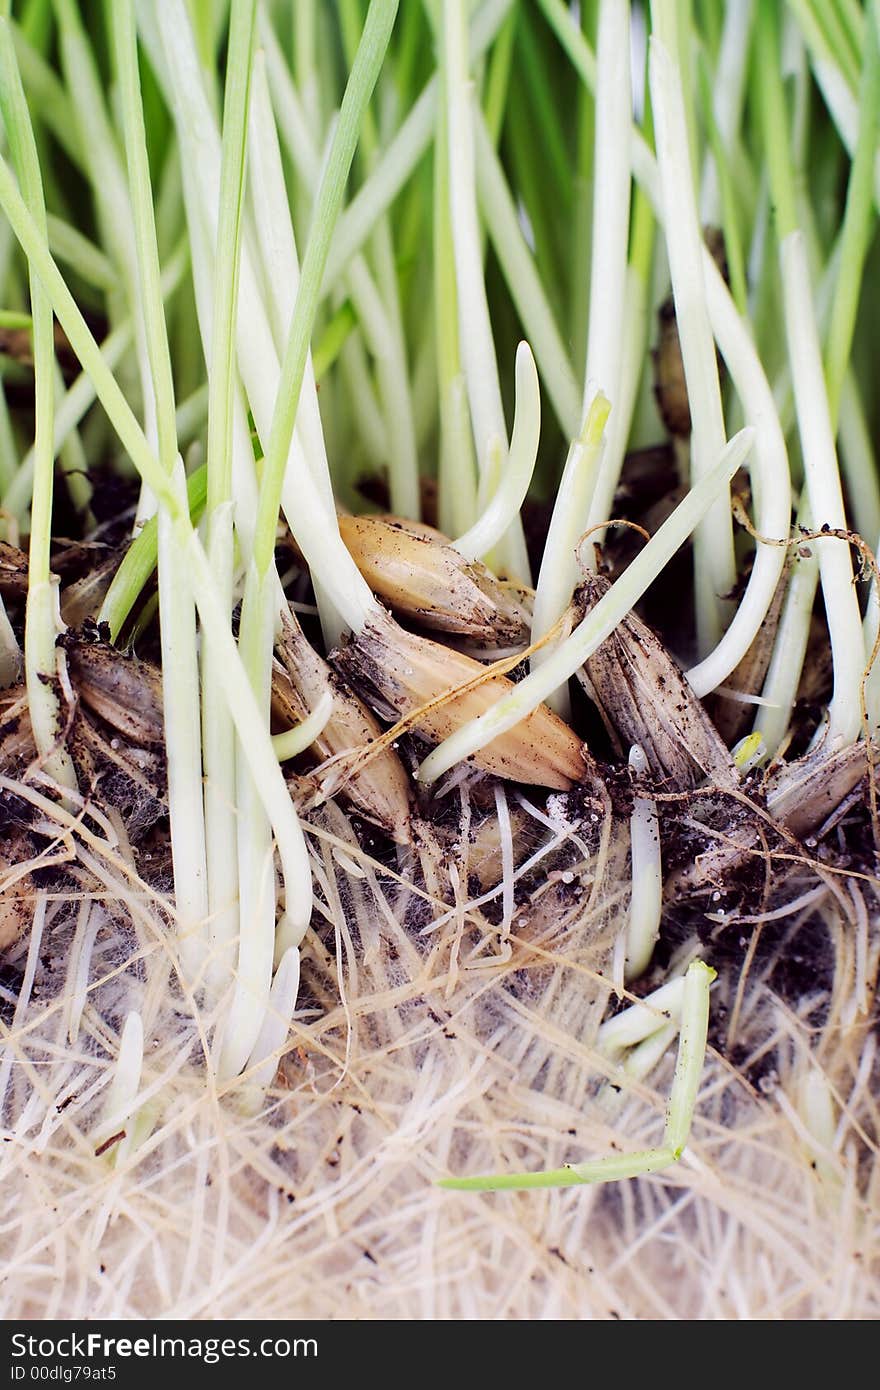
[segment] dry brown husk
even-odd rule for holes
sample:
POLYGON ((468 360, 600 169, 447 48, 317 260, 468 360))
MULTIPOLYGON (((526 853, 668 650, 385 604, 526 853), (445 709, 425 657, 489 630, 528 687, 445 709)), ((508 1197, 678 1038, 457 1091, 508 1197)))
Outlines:
POLYGON ((382 601, 395 612, 429 629, 465 636, 497 647, 526 641, 527 623, 519 593, 499 581, 482 563, 466 561, 437 529, 393 516, 339 516, 340 535, 366 581, 382 601))
MULTIPOLYGON (((347 681, 370 701, 378 701, 380 710, 412 719, 412 728, 430 741, 437 744, 468 720, 486 711, 513 687, 504 676, 488 675, 478 661, 399 627, 388 615, 379 613, 335 658, 347 681), (469 683, 472 687, 460 695, 450 693, 469 683)), ((542 705, 513 729, 472 756, 473 766, 511 781, 562 790, 594 774, 594 764, 582 742, 564 722, 542 705)))
POLYGON ((329 766, 313 775, 327 795, 338 789, 340 796, 364 816, 384 828, 400 843, 410 842, 410 791, 407 777, 396 751, 386 745, 365 761, 358 772, 349 771, 353 758, 371 747, 381 735, 381 727, 361 700, 343 685, 330 666, 312 649, 292 611, 282 612, 282 627, 276 646, 276 660, 272 680, 272 710, 284 727, 291 727, 308 716, 326 692, 334 700, 331 716, 312 748, 314 755, 329 766))
MULTIPOLYGON (((620 755, 636 744, 642 747, 653 777, 676 789, 693 788, 706 778, 723 786, 736 786, 740 782, 730 754, 705 710, 659 638, 634 612, 630 612, 576 674, 599 711, 620 755)), ((578 591, 577 602, 586 613, 610 589, 610 581, 599 575, 589 573, 578 591)))
POLYGON ((164 720, 161 670, 153 664, 121 651, 110 643, 98 638, 82 640, 71 634, 65 641, 67 664, 79 695, 85 703, 115 728, 137 743, 159 745, 164 744, 164 720))

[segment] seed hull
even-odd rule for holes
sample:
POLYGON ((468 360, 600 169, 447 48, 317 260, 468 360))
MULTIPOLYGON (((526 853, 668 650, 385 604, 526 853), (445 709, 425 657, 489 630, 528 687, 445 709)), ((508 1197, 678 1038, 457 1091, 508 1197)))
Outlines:
MULTIPOLYGON (((388 614, 368 623, 367 627, 334 658, 345 679, 376 707, 393 709, 398 716, 412 718, 412 727, 427 740, 437 744, 468 720, 485 712, 514 687, 506 677, 486 675, 486 668, 474 659, 401 628, 388 614), (451 693, 477 679, 480 683, 460 694, 451 693)), ((542 705, 514 728, 473 755, 474 766, 505 779, 562 791, 596 773, 595 764, 581 741, 563 721, 542 705)))

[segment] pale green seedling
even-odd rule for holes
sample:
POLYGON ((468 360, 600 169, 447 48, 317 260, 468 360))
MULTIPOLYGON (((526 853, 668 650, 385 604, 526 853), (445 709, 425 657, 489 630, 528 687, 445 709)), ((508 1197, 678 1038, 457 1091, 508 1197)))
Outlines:
POLYGON ((693 961, 686 972, 683 991, 678 1051, 667 1109, 662 1143, 654 1148, 606 1157, 551 1170, 443 1179, 437 1185, 447 1188, 470 1191, 517 1190, 532 1188, 551 1188, 617 1181, 663 1170, 681 1158, 689 1139, 705 1055, 708 1030, 710 986, 717 973, 702 961, 693 961))

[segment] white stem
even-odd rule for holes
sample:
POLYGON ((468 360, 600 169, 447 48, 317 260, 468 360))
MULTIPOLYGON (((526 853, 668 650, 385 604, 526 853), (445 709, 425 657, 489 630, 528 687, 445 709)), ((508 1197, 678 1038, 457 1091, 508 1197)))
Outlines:
MULTIPOLYGON (((237 833, 234 725, 223 693, 224 671, 222 659, 208 633, 203 633, 201 644, 202 742, 204 766, 204 805, 210 950, 206 970, 208 998, 212 1003, 219 999, 231 976, 234 962, 233 945, 239 930, 239 883, 236 851, 237 833)), ((233 503, 224 501, 213 509, 208 520, 207 552, 220 602, 231 611, 233 604, 233 503)))
MULTIPOLYGON (((53 443, 56 456, 69 434, 80 422, 94 401, 96 394, 94 385, 89 375, 82 371, 56 406, 53 443)), ((33 446, 25 456, 2 501, 2 507, 19 518, 30 505, 34 466, 34 451, 33 446)), ((101 354, 108 369, 114 372, 131 345, 133 336, 133 321, 128 316, 103 340, 101 354)), ((167 300, 179 284, 187 264, 187 257, 181 253, 169 261, 163 276, 163 294, 167 300)))
POLYGON ((762 690, 762 701, 753 728, 760 735, 771 758, 775 755, 786 735, 803 667, 819 576, 818 556, 814 543, 805 541, 795 552, 785 599, 774 642, 770 663, 762 690))
MULTIPOLYGON (((788 350, 811 514, 815 528, 846 529, 847 525, 825 384, 803 234, 798 229, 787 236, 779 247, 788 350)), ((864 661, 860 618, 849 545, 844 539, 829 538, 815 542, 834 662, 834 693, 829 709, 829 734, 833 742, 844 746, 858 738, 861 722, 858 693, 864 661)))
POLYGON ((710 988, 716 972, 702 961, 698 960, 691 963, 685 975, 682 1002, 679 1046, 666 1120, 664 1142, 677 1158, 687 1144, 704 1064, 709 1020, 710 988))
POLYGON ((880 485, 875 454, 862 399, 854 373, 850 368, 843 379, 838 423, 839 445, 854 527, 865 538, 875 538, 880 532, 880 485))
MULTIPOLYGON (((376 604, 339 538, 332 501, 332 487, 324 461, 306 455, 297 430, 293 437, 282 499, 285 516, 304 553, 311 552, 314 575, 337 612, 327 618, 332 627, 348 625, 359 631, 376 604)), ((180 0, 169 0, 156 11, 171 76, 170 85, 179 137, 198 185, 200 208, 211 238, 216 240, 219 191, 220 150, 216 124, 206 99, 188 20, 180 0)), ((258 431, 265 441, 269 438, 280 376, 280 366, 270 325, 246 239, 242 244, 236 337, 239 367, 258 431)))
MULTIPOLYGON (((674 56, 674 23, 670 0, 655 0, 652 10, 664 43, 655 35, 650 40, 650 85, 656 125, 657 158, 664 211, 664 224, 680 343, 692 423, 691 446, 692 477, 698 480, 717 457, 725 439, 718 372, 707 307, 702 261, 702 240, 689 157, 688 135, 680 75, 674 56)), ((694 554, 698 644, 704 655, 717 643, 726 624, 727 608, 724 598, 733 588, 736 576, 731 516, 727 497, 721 497, 695 535, 694 554)))
POLYGON ((523 236, 516 207, 482 113, 476 108, 474 126, 477 182, 480 208, 513 299, 540 368, 542 381, 565 437, 572 440, 579 432, 582 410, 581 393, 530 251, 523 236))
POLYGON ((290 1030, 290 1025, 298 994, 300 971, 300 951, 294 947, 285 951, 274 976, 269 1001, 261 1029, 248 1060, 249 1078, 261 1093, 271 1084, 277 1068, 279 1056, 290 1030))
MULTIPOLYGON (((578 576, 576 550, 582 531, 582 518, 586 512, 605 446, 609 403, 594 395, 583 431, 570 445, 548 530, 533 607, 532 639, 537 640, 548 633, 567 609, 578 576)), ((533 673, 546 666, 558 648, 558 642, 548 642, 532 654, 530 663, 533 673)), ((557 690, 550 692, 549 703, 563 717, 567 716, 569 707, 567 686, 561 685, 557 690)))
POLYGON ((62 736, 62 717, 57 694, 57 666, 59 654, 55 644, 55 636, 63 630, 59 608, 59 581, 54 575, 49 581, 30 582, 27 593, 24 644, 24 664, 29 704, 29 716, 36 746, 40 752, 42 768, 58 785, 70 789, 76 789, 76 773, 62 736))
MULTIPOLYGON (((208 909, 206 854, 202 777, 199 674, 198 670, 195 613, 186 557, 178 546, 174 526, 163 507, 158 516, 158 572, 161 630, 163 696, 168 777, 168 796, 175 889, 176 914, 183 971, 191 985, 199 982, 205 961, 208 909)), ((182 459, 178 456, 175 481, 179 490, 185 489, 182 459)))
POLYGON ((598 20, 595 150, 595 179, 588 343, 582 415, 585 419, 593 396, 599 391, 610 400, 613 411, 619 408, 625 315, 620 310, 625 301, 631 182, 629 145, 632 119, 629 0, 601 0, 598 20))
MULTIPOLYGON (((428 82, 368 179, 339 218, 332 241, 322 287, 325 294, 333 287, 353 256, 363 245, 377 221, 391 204, 428 147, 435 129, 438 103, 438 83, 436 77, 428 82)), ((513 4, 513 0, 486 0, 475 15, 470 35, 470 60, 473 65, 482 57, 498 32, 513 4)))
POLYGON ((774 398, 747 326, 736 309, 714 260, 703 246, 702 255, 708 302, 715 336, 739 396, 747 423, 755 429, 755 446, 750 466, 755 505, 755 526, 760 535, 781 544, 765 544, 759 539, 750 580, 730 625, 716 647, 686 675, 697 695, 703 697, 730 675, 749 648, 769 609, 784 565, 791 518, 791 487, 787 450, 774 398))
MULTIPOLYGON (((662 880, 659 823, 656 802, 652 797, 635 795, 630 821, 632 889, 626 937, 625 978, 628 982, 642 974, 649 964, 659 934, 662 902, 662 880)), ((644 774, 649 767, 643 749, 636 745, 629 752, 629 767, 638 774, 644 774)))
MULTIPOLYGON (((476 198, 472 98, 472 84, 469 73, 465 0, 443 0, 443 50, 447 127, 447 147, 450 152, 449 167, 449 192, 459 314, 459 339, 468 394, 479 473, 483 478, 492 466, 492 452, 499 445, 506 456, 508 443, 494 344, 486 294, 481 239, 476 198)), ((528 578, 528 563, 518 520, 505 539, 505 565, 521 578, 528 578)))
MULTIPOLYGON (((621 373, 618 405, 612 411, 607 428, 605 447, 600 458, 593 488, 585 529, 592 529, 611 519, 611 511, 629 439, 639 386, 644 366, 649 324, 648 303, 649 286, 634 265, 627 266, 622 335, 625 350, 621 373)), ((598 545, 604 539, 604 530, 598 529, 593 538, 598 545)), ((587 553, 587 562, 592 566, 592 547, 587 553)))
MULTIPOLYGON (((236 794, 238 842, 240 917, 238 959, 233 997, 223 1030, 218 1072, 221 1080, 237 1074, 245 1066, 265 1018, 269 1000, 275 944, 276 904, 273 845, 270 823, 261 802, 251 769, 239 752, 236 757, 236 794)), ((253 562, 248 571, 242 610, 239 650, 248 674, 264 728, 268 725, 273 641, 276 621, 276 576, 271 568, 261 579, 253 562)))
MULTIPOLYGON (((729 157, 736 134, 740 127, 754 0, 738 0, 726 9, 717 64, 715 69, 713 111, 718 131, 729 157)), ((703 225, 719 225, 721 220, 721 202, 718 172, 713 155, 707 150, 703 171, 700 214, 703 225)))
POLYGON ((495 546, 518 515, 533 475, 539 443, 541 416, 540 389, 535 361, 528 343, 522 341, 518 346, 515 366, 516 400, 513 431, 506 467, 488 505, 474 524, 454 542, 455 547, 466 559, 475 560, 484 556, 495 546))

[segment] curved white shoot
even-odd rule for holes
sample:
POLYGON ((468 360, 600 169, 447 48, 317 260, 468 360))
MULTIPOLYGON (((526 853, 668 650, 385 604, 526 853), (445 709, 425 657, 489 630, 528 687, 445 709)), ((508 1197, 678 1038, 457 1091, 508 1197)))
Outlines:
POLYGON ((641 1002, 634 1004, 602 1023, 598 1031, 596 1042, 598 1050, 605 1056, 612 1058, 639 1045, 669 1023, 677 1023, 681 1016, 684 982, 684 976, 678 976, 647 995, 641 1002))
POLYGON ((699 480, 628 568, 567 639, 555 648, 544 664, 533 671, 487 712, 468 722, 440 744, 420 765, 417 779, 428 784, 514 726, 558 688, 583 664, 631 609, 723 491, 753 445, 754 430, 747 428, 735 436, 722 452, 721 458, 714 468, 699 480))
MULTIPOLYGON (((630 821, 632 883, 629 915, 626 934, 625 977, 627 981, 637 978, 648 966, 659 934, 662 902, 662 878, 659 825, 656 801, 651 797, 635 795, 630 821)), ((637 774, 644 774, 649 768, 642 747, 634 744, 629 753, 629 767, 637 774)))
MULTIPOLYGON (((602 394, 596 394, 593 398, 580 436, 571 443, 549 525, 534 601, 532 628, 532 639, 537 640, 550 631, 562 615, 570 601, 578 577, 576 549, 602 457, 610 403, 602 394)), ((530 664, 533 673, 545 666, 557 647, 551 642, 533 653, 530 664)), ((568 693, 564 685, 550 693, 549 703, 563 716, 568 712, 568 693)))
POLYGON ((140 1013, 133 1011, 128 1013, 121 1033, 113 1077, 107 1091, 101 1123, 93 1136, 99 1147, 121 1131, 125 1131, 123 1138, 109 1150, 115 1163, 131 1146, 131 1124, 140 1087, 144 1052, 143 1022, 140 1013))
POLYGON ((510 448, 498 485, 485 509, 475 523, 454 542, 455 549, 469 561, 481 559, 495 546, 517 517, 530 485, 536 461, 540 434, 541 414, 540 386, 534 358, 528 343, 523 341, 518 345, 515 367, 515 414, 510 448))
POLYGON ((330 691, 325 691, 310 714, 295 727, 273 736, 273 747, 280 763, 297 756, 311 746, 321 733, 332 715, 333 707, 333 697, 330 691))
POLYGON ((300 951, 294 947, 285 951, 275 973, 262 1027, 248 1060, 248 1080, 262 1093, 271 1083, 277 1067, 279 1055, 289 1033, 291 1020, 298 994, 300 974, 300 951))
MULTIPOLYGON (((681 1156, 689 1137, 705 1055, 708 1032, 710 987, 716 972, 698 959, 690 965, 683 980, 677 982, 681 987, 681 1025, 677 1058, 667 1109, 663 1143, 656 1148, 625 1154, 616 1154, 597 1160, 542 1172, 501 1174, 442 1180, 438 1186, 461 1190, 509 1190, 571 1186, 621 1180, 660 1170, 676 1162, 681 1156)), ((655 1031, 665 1043, 669 1038, 669 1025, 661 1023, 655 1031)), ((649 1039, 647 1050, 656 1061, 653 1039, 649 1039)))
POLYGON ((686 675, 696 694, 702 698, 726 680, 748 650, 769 609, 785 562, 791 517, 791 480, 785 441, 773 395, 749 331, 735 307, 717 265, 704 245, 702 255, 708 307, 715 337, 739 397, 746 420, 755 430, 755 445, 749 467, 755 502, 755 529, 773 545, 758 541, 753 567, 746 590, 727 630, 716 647, 686 675))

